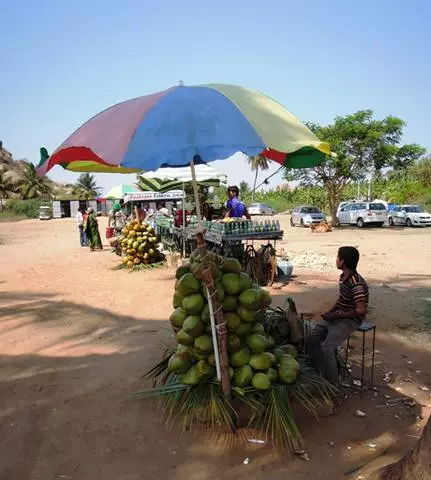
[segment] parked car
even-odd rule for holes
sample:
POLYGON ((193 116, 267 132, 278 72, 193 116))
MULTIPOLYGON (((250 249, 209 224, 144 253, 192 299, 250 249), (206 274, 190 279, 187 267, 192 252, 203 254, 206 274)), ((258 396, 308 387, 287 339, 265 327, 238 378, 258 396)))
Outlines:
POLYGON ((306 227, 312 224, 317 224, 322 222, 326 220, 324 213, 317 207, 308 205, 302 205, 294 208, 292 212, 290 222, 291 226, 300 225, 306 227))
POLYGON ((344 205, 338 210, 336 222, 339 225, 357 225, 360 229, 366 225, 373 225, 382 226, 388 221, 388 213, 384 204, 380 202, 357 202, 353 203, 349 203, 344 205))
POLYGON ((427 212, 419 205, 403 205, 399 206, 395 206, 389 214, 388 220, 390 225, 403 225, 408 227, 419 226, 431 226, 431 215, 427 212))
POLYGON ((247 209, 249 214, 252 215, 267 215, 271 216, 275 214, 275 211, 269 206, 265 204, 261 203, 252 203, 247 209))

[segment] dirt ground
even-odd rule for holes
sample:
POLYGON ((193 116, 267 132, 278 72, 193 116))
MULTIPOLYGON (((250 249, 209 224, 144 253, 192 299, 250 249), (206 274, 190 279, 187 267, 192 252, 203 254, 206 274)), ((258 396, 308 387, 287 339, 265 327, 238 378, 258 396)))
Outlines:
MULTIPOLYGON (((129 394, 147 386, 141 375, 159 359, 166 343, 173 342, 168 320, 174 283, 174 271, 168 269, 131 273, 111 270, 118 260, 108 249, 92 253, 79 246, 77 230, 73 219, 0 223, 0 479, 15 480, 99 480, 167 479, 171 480, 288 479, 294 480, 317 479, 365 478, 368 472, 399 457, 413 444, 420 434, 431 408, 429 366, 431 362, 431 345, 426 325, 431 323, 431 230, 383 229, 360 230, 347 228, 324 234, 313 234, 307 229, 288 227, 288 217, 280 217, 286 233, 282 247, 293 256, 310 251, 325 255, 329 265, 295 268, 293 280, 281 288, 271 290, 276 303, 281 304, 289 294, 293 297, 300 311, 313 313, 315 318, 336 299, 338 273, 333 265, 337 249, 342 244, 358 246, 361 252, 360 272, 369 280, 371 293, 370 320, 377 323, 376 390, 365 393, 362 400, 357 392, 348 391, 334 415, 321 417, 319 422, 306 416, 298 418, 311 461, 295 457, 286 462, 276 458, 267 445, 239 444, 229 449, 210 440, 201 432, 164 431, 160 429, 156 403, 150 400, 129 400, 129 394), (396 401, 408 396, 417 403, 415 407, 407 407, 396 401), (362 419, 354 415, 357 408, 367 414, 362 419), (390 372, 390 382, 383 381, 385 374, 390 372), (242 464, 245 457, 252 459, 248 465, 242 464)), ((360 351, 358 336, 353 353, 360 351)), ((102 234, 107 220, 100 219, 102 234)))

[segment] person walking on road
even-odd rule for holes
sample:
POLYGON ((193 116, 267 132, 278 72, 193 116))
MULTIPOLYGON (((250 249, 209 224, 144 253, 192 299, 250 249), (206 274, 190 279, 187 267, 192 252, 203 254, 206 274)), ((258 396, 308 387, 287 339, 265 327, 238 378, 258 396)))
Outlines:
POLYGON ((83 208, 79 207, 75 218, 78 226, 79 232, 80 243, 81 247, 85 247, 88 246, 88 242, 86 234, 84 230, 84 217, 83 212, 84 214, 83 208))

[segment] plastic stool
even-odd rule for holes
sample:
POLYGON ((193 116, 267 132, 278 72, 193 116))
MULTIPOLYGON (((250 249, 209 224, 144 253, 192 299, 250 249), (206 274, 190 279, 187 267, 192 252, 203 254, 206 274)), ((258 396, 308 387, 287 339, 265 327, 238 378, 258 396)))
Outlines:
MULTIPOLYGON (((358 327, 357 332, 362 332, 362 353, 361 376, 361 396, 362 398, 364 388, 365 370, 365 336, 367 332, 371 331, 373 332, 372 345, 372 360, 371 371, 370 386, 373 387, 374 377, 375 351, 375 345, 376 325, 371 323, 366 323, 364 322, 358 327)), ((346 352, 345 359, 345 367, 347 368, 348 357, 349 353, 350 335, 347 340, 346 352)))

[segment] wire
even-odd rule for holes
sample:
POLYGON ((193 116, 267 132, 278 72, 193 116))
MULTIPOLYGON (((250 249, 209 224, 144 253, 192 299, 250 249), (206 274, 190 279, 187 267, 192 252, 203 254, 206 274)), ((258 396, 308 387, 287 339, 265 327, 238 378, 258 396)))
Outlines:
POLYGON ((268 182, 268 180, 278 173, 280 170, 284 168, 284 166, 280 166, 275 172, 268 177, 263 180, 256 188, 256 190, 268 182))

